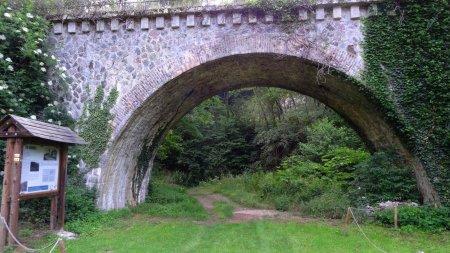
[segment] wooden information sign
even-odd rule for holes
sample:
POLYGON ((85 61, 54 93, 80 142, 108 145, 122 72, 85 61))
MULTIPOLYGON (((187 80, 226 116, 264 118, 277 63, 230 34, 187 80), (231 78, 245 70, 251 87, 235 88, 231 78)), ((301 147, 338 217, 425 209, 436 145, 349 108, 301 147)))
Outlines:
POLYGON ((6 155, 3 179, 3 186, 0 216, 5 221, 0 223, 0 252, 4 249, 5 245, 14 243, 13 237, 9 236, 4 222, 7 223, 13 235, 17 237, 19 213, 19 199, 24 199, 51 196, 50 226, 52 230, 64 228, 65 196, 65 189, 67 174, 68 145, 75 144, 86 144, 84 140, 68 128, 50 124, 13 115, 8 115, 0 120, 0 139, 6 139, 6 155))

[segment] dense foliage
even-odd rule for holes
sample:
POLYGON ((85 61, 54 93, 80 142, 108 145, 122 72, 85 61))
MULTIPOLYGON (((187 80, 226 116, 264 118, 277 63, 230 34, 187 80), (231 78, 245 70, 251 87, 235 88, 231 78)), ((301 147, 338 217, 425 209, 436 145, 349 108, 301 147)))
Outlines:
MULTIPOLYGON (((442 208, 420 207, 422 208, 412 207, 408 207, 398 207, 398 223, 400 227, 405 230, 412 230, 417 229, 434 232, 439 232, 447 230, 450 230, 450 208, 440 207, 442 208)), ((376 212, 376 221, 382 224, 390 225, 394 225, 394 211, 395 210, 391 209, 376 212)))
POLYGON ((450 114, 450 84, 448 63, 450 59, 448 52, 448 32, 450 25, 450 10, 448 6, 448 1, 429 1, 412 0, 380 5, 379 14, 367 18, 364 23, 365 34, 364 53, 366 70, 363 75, 366 85, 374 91, 377 100, 381 101, 389 118, 395 122, 410 147, 421 159, 427 170, 428 176, 439 194, 443 204, 450 204, 450 159, 448 159, 450 152, 450 130, 449 126, 450 114), (393 16, 386 13, 395 10, 397 15, 393 16))

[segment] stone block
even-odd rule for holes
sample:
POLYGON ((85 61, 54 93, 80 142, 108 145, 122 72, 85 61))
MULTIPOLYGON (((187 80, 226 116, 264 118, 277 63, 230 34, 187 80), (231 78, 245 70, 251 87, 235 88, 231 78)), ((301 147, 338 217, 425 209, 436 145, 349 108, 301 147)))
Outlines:
POLYGON ((130 18, 126 19, 126 30, 127 30, 131 31, 135 29, 134 19, 133 18, 130 18))
POLYGON ((160 16, 156 17, 156 28, 159 29, 164 29, 164 16, 160 16))
POLYGON ((211 19, 209 14, 203 14, 202 21, 202 26, 210 26, 211 22, 211 19))
POLYGON ((54 34, 62 34, 63 28, 63 26, 61 22, 57 22, 53 24, 53 28, 54 34))
POLYGON ((76 33, 76 22, 72 21, 68 22, 68 33, 76 33))
POLYGON ((172 15, 171 22, 171 27, 174 28, 179 28, 180 24, 180 16, 178 15, 174 15, 173 17, 172 15))
POLYGON ((374 16, 375 16, 379 15, 379 11, 378 6, 377 4, 371 4, 369 7, 369 11, 368 9, 369 15, 374 16))
POLYGON ((316 11, 316 20, 324 20, 325 18, 325 12, 324 8, 317 8, 316 11))
POLYGON ((103 20, 97 20, 96 23, 96 31, 99 32, 104 32, 105 28, 105 21, 103 20))
POLYGON ((82 21, 81 25, 81 29, 83 33, 87 33, 90 32, 90 21, 82 21))
POLYGON ((351 19, 359 19, 361 15, 360 13, 360 9, 358 5, 354 5, 350 7, 350 15, 351 19))
POLYGON ((308 11, 306 9, 302 9, 302 8, 298 10, 298 20, 300 21, 304 21, 308 20, 308 11))
POLYGON ((232 16, 233 24, 237 25, 242 23, 242 14, 238 12, 236 12, 232 14, 232 16))
POLYGON ((193 14, 189 14, 188 16, 187 14, 186 21, 186 26, 189 27, 194 27, 195 25, 195 15, 193 14))
POLYGON ((268 23, 272 23, 274 20, 274 16, 271 14, 266 14, 265 17, 265 22, 268 23))
POLYGON ((333 7, 333 18, 336 19, 341 19, 342 17, 342 7, 340 6, 337 6, 333 7))
POLYGON ((112 19, 111 22, 111 31, 118 31, 119 29, 119 20, 117 19, 112 19))
POLYGON ((217 21, 218 25, 221 25, 222 26, 226 24, 226 18, 225 13, 219 13, 217 16, 217 21))
POLYGON ((257 22, 257 17, 255 13, 249 13, 248 18, 249 23, 252 24, 256 24, 257 22))
POLYGON ((150 24, 149 19, 148 17, 142 17, 141 19, 140 26, 142 30, 148 30, 150 28, 150 24))

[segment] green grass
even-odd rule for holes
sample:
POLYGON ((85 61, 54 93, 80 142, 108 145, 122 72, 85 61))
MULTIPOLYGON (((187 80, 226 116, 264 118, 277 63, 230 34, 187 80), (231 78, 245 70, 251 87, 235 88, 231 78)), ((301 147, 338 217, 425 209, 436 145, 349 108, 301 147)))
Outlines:
POLYGON ((220 219, 232 218, 233 214, 234 207, 230 204, 224 201, 215 201, 213 204, 213 209, 214 211, 220 219))
MULTIPOLYGON (((292 222, 286 223, 271 221, 261 221, 235 224, 227 223, 203 225, 188 221, 164 221, 152 222, 141 217, 142 220, 122 220, 122 227, 116 228, 107 228, 95 234, 76 241, 66 241, 66 247, 68 252, 147 252, 283 252, 332 252, 336 253, 363 252, 377 252, 353 226, 350 230, 348 236, 343 236, 342 227, 319 223, 303 224, 297 224, 292 222)), ((367 233, 374 243, 388 252, 410 253, 419 251, 439 253, 450 252, 450 240, 449 234, 434 235, 422 233, 405 233, 374 226, 363 226, 367 233)))
MULTIPOLYGON (((120 253, 137 252, 141 253, 152 252, 197 252, 201 253, 228 252, 294 252, 341 253, 362 252, 366 253, 377 252, 357 229, 353 224, 350 228, 348 236, 344 236, 342 225, 333 225, 322 222, 301 223, 273 220, 269 221, 265 220, 242 223, 199 223, 197 219, 203 219, 207 217, 207 213, 193 197, 187 195, 185 188, 171 185, 159 184, 153 188, 153 195, 143 204, 132 210, 136 215, 130 216, 130 210, 126 209, 102 214, 105 218, 85 221, 83 226, 87 226, 91 223, 95 228, 82 233, 79 240, 65 241, 67 253, 88 252, 109 252, 120 253), (108 225, 98 226, 99 222, 104 222, 108 225), (162 219, 159 217, 172 217, 162 219)), ((450 252, 450 232, 435 234, 420 232, 406 232, 373 225, 363 225, 364 230, 372 241, 387 252, 412 253, 420 251, 438 253, 450 252)), ((230 215, 233 207, 228 203, 217 200, 214 204, 214 212, 223 217, 230 215)))
POLYGON ((152 189, 153 189, 150 196, 146 201, 146 202, 140 205, 133 210, 135 213, 146 214, 159 217, 182 218, 192 218, 202 220, 206 220, 208 217, 207 213, 203 207, 198 202, 195 198, 187 194, 184 187, 173 185, 167 185, 159 183, 155 183, 152 189))

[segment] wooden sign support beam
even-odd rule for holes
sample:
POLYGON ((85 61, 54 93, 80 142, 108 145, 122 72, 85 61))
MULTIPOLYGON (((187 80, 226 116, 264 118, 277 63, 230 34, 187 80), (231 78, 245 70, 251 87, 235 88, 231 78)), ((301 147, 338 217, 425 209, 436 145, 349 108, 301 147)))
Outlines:
MULTIPOLYGON (((21 138, 17 138, 15 142, 14 149, 14 159, 12 167, 12 173, 11 196, 9 225, 11 232, 15 235, 19 234, 18 233, 19 205, 20 188, 21 170, 22 168, 21 163, 22 155, 23 141, 21 138)), ((14 240, 11 235, 8 238, 8 244, 14 244, 14 240)))
MULTIPOLYGON (((3 179, 3 186, 1 208, 1 212, 0 210, 1 215, 5 220, 5 222, 9 223, 10 199, 11 185, 11 173, 13 161, 13 155, 14 151, 15 139, 9 138, 7 140, 6 151, 6 155, 3 179)), ((6 244, 6 240, 8 232, 4 223, 0 221, 0 249, 4 248, 6 244)), ((15 127, 10 127, 7 132, 11 132, 15 131, 15 127)))

